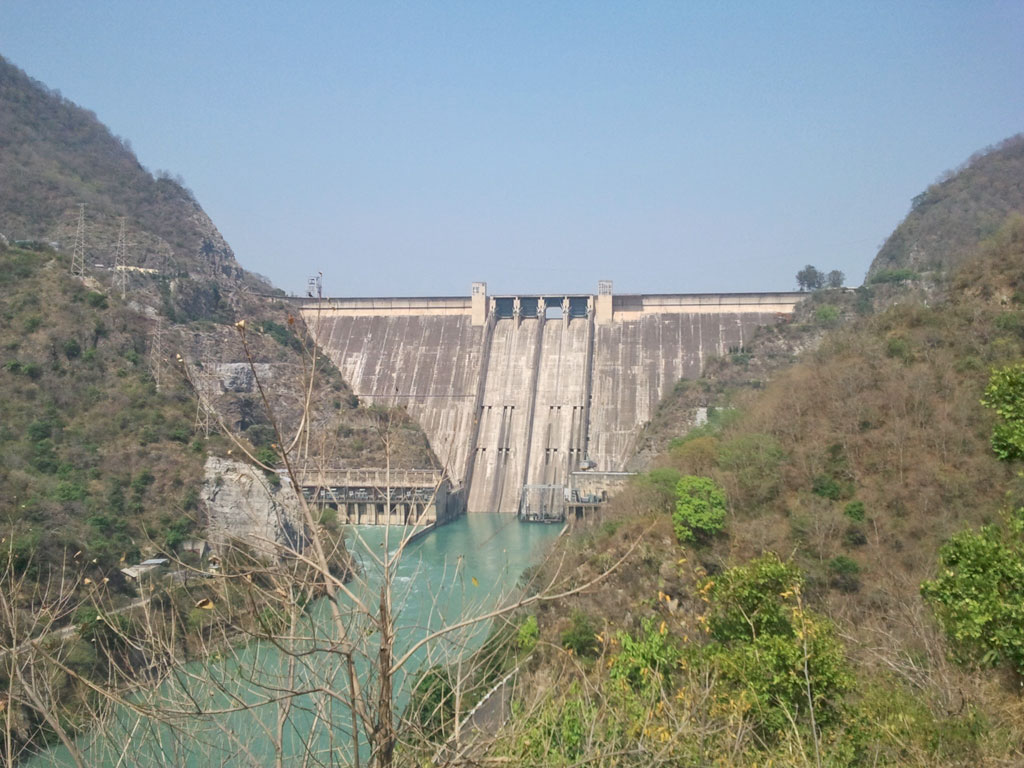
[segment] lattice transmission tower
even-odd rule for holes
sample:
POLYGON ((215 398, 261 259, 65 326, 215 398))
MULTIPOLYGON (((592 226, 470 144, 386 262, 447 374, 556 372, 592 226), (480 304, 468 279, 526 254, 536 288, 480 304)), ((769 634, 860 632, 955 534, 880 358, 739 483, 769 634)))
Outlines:
POLYGON ((156 323, 152 339, 151 354, 151 363, 155 384, 156 390, 161 392, 161 383, 162 363, 164 354, 163 343, 163 332, 162 319, 158 317, 156 323))
POLYGON ((205 439, 209 437, 211 429, 211 419, 214 409, 211 401, 216 387, 216 383, 209 356, 202 352, 200 359, 187 367, 187 371, 196 395, 197 406, 194 427, 196 434, 201 433, 205 439))
POLYGON ((80 204, 75 241, 72 254, 71 266, 70 270, 72 275, 79 277, 84 277, 85 273, 85 245, 84 238, 85 234, 84 211, 84 204, 80 204))
POLYGON ((120 226, 114 261, 115 277, 116 282, 120 289, 122 299, 125 299, 127 291, 127 280, 128 276, 127 272, 126 253, 127 248, 126 237, 126 222, 125 217, 120 217, 120 226))

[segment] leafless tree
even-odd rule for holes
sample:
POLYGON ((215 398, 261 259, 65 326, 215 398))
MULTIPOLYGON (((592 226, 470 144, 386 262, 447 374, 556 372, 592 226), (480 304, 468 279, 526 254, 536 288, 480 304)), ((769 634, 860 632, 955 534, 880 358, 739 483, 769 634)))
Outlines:
MULTIPOLYGON (((61 730, 55 692, 39 686, 19 689, 19 696, 60 736, 67 764, 105 764, 304 765, 390 766, 455 745, 451 755, 461 755, 459 724, 492 682, 477 673, 491 651, 475 654, 491 626, 507 626, 527 607, 594 588, 609 571, 579 584, 555 565, 541 583, 535 581, 456 610, 447 597, 465 590, 467 575, 459 562, 448 564, 435 584, 406 556, 413 536, 422 530, 422 518, 393 523, 391 448, 394 421, 386 411, 380 414, 377 432, 384 447, 386 522, 373 542, 354 525, 341 529, 325 521, 321 510, 303 496, 301 463, 315 461, 309 445, 321 444, 320 462, 331 453, 314 415, 314 383, 319 363, 316 346, 304 339, 303 414, 290 432, 278 417, 259 374, 246 325, 240 321, 237 330, 267 420, 274 432, 278 466, 263 464, 249 444, 207 403, 202 403, 238 452, 266 478, 266 493, 288 496, 292 510, 278 522, 296 534, 235 541, 219 553, 217 574, 183 557, 173 564, 172 573, 114 621, 99 592, 93 601, 109 649, 110 670, 102 681, 90 678, 57 651, 46 652, 46 664, 90 693, 88 734, 78 739, 61 730), (454 682, 449 727, 438 733, 423 727, 421 713, 405 709, 420 669, 447 669, 454 682), (411 601, 426 601, 428 619, 409 626, 405 607, 411 601), (277 471, 287 481, 279 491, 270 476, 277 471)), ((27 671, 9 661, 9 674, 25 676, 27 671)), ((190 366, 178 360, 187 378, 190 366)))

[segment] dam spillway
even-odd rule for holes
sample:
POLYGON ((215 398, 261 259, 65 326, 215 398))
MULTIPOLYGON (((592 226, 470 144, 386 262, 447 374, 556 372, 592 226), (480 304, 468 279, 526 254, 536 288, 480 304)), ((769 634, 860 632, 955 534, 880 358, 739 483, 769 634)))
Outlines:
POLYGON ((802 293, 613 295, 609 283, 602 283, 596 295, 487 296, 484 283, 474 283, 471 297, 340 299, 304 300, 300 311, 314 338, 363 403, 403 406, 421 426, 469 512, 523 512, 525 508, 558 506, 571 475, 584 462, 602 472, 622 471, 634 452, 636 438, 663 396, 682 378, 698 378, 707 359, 742 349, 759 327, 787 319, 802 293))

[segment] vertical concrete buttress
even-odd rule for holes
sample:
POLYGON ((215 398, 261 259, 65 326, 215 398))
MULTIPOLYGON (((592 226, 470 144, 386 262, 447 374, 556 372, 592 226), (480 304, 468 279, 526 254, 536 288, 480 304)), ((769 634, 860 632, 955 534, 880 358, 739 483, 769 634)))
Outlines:
MULTIPOLYGON (((541 362, 544 349, 544 343, 546 320, 546 302, 542 297, 538 303, 537 315, 538 319, 534 356, 530 368, 532 373, 529 393, 529 405, 527 419, 527 428, 521 450, 525 451, 521 476, 519 484, 520 489, 529 482, 530 468, 530 459, 536 416, 537 389, 541 370, 541 362)), ((519 497, 517 496, 515 503, 515 511, 518 511, 519 497)))
POLYGON ((471 321, 473 326, 484 326, 487 320, 487 311, 488 307, 487 286, 485 282, 473 282, 471 288, 471 321))
POLYGON ((469 483, 468 508, 471 512, 493 511, 514 512, 517 508, 521 482, 527 457, 527 436, 530 425, 529 412, 532 404, 536 367, 535 362, 540 342, 541 318, 524 316, 520 318, 505 317, 495 318, 489 355, 485 361, 484 384, 475 444, 472 473, 469 483))
MULTIPOLYGON (((470 433, 471 440, 467 453, 467 462, 464 475, 468 482, 473 476, 475 464, 480 423, 482 415, 484 394, 487 372, 487 362, 490 358, 490 354, 495 316, 491 314, 486 317, 484 325, 483 347, 474 401, 473 410, 474 417, 470 433)), ((463 486, 463 498, 468 504, 468 488, 463 486)))
POLYGON ((594 312, 595 320, 598 325, 607 325, 612 323, 614 319, 613 306, 612 281, 604 281, 599 281, 598 295, 594 298, 594 312))
MULTIPOLYGON (((595 319, 593 309, 593 302, 591 302, 587 316, 587 356, 585 368, 585 379, 582 418, 582 422, 580 426, 579 451, 576 462, 577 466, 585 459, 589 457, 590 416, 592 397, 594 349, 595 337, 595 319)), ((576 467, 570 467, 570 471, 574 471, 576 467)))

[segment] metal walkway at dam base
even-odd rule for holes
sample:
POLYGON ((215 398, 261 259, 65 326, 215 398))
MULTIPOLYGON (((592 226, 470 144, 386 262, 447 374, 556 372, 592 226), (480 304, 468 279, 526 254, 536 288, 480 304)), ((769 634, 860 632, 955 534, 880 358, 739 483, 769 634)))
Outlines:
POLYGON ((396 470, 328 468, 312 466, 296 470, 298 484, 306 500, 321 508, 336 509, 340 523, 371 525, 421 526, 428 527, 442 524, 460 513, 458 497, 452 493, 450 481, 444 473, 438 470, 396 470))

